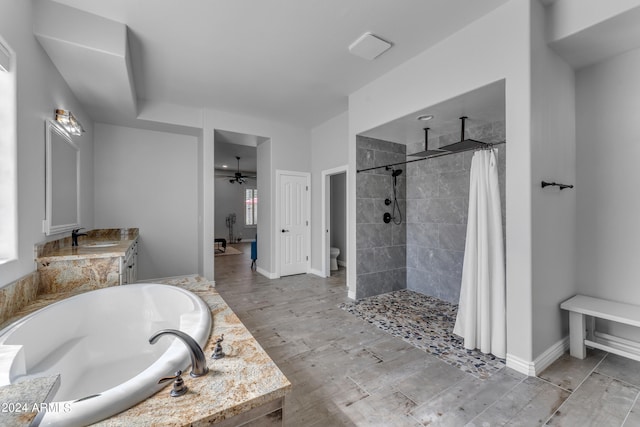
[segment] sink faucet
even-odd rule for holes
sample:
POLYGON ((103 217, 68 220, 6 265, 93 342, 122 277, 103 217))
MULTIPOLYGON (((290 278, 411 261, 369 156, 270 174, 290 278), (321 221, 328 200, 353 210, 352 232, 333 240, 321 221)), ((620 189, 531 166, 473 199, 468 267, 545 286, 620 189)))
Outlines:
POLYGON ((175 336, 182 340, 189 350, 191 361, 192 369, 190 373, 191 377, 197 377, 202 376, 208 373, 208 368, 206 365, 206 358, 202 349, 198 343, 189 335, 181 331, 173 329, 164 329, 155 333, 149 340, 149 344, 155 344, 159 338, 161 336, 166 334, 175 336))
POLYGON ((72 236, 72 246, 78 246, 78 237, 81 236, 87 236, 87 233, 78 233, 78 231, 84 228, 77 228, 79 229, 74 229, 73 228, 71 238, 72 236))

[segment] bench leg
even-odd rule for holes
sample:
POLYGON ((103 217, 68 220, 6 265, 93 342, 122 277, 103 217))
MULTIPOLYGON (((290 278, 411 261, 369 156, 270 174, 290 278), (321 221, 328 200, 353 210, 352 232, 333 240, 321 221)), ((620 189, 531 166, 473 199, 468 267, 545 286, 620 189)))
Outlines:
POLYGON ((585 315, 574 312, 570 312, 569 316, 570 338, 570 355, 579 359, 584 359, 586 356, 586 348, 584 344, 585 332, 585 315))

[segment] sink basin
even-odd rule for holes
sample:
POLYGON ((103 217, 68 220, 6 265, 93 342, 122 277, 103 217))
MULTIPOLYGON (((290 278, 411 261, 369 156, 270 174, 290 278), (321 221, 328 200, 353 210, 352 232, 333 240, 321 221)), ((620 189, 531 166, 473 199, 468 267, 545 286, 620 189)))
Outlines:
POLYGON ((95 248, 99 248, 112 247, 118 245, 118 242, 92 242, 94 243, 90 243, 82 245, 82 247, 95 248))

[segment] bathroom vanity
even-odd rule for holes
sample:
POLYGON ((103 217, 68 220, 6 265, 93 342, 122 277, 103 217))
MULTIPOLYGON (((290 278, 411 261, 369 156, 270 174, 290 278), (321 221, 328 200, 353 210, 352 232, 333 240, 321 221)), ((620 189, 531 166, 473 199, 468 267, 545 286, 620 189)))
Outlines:
MULTIPOLYGON (((291 384, 277 366, 216 291, 212 284, 200 276, 194 275, 152 281, 186 289, 199 296, 210 308, 213 322, 213 326, 208 342, 203 348, 210 371, 204 377, 194 378, 184 375, 184 382, 188 389, 187 393, 178 397, 170 397, 171 384, 149 398, 118 414, 92 425, 104 427, 122 426, 126 427, 158 425, 167 426, 241 426, 246 425, 283 426, 283 408, 285 396, 291 389, 291 384), (225 357, 215 360, 210 357, 214 351, 216 339, 223 334, 224 338, 222 345, 225 357)), ((8 401, 14 401, 18 398, 30 403, 41 403, 49 393, 50 388, 55 386, 56 378, 35 378, 24 383, 0 387, 0 395, 8 401)), ((57 300, 52 295, 44 295, 18 313, 1 327, 57 300)), ((0 413, 0 425, 28 425, 35 414, 0 413)), ((69 295, 57 294, 61 299, 69 295)), ((167 377, 174 372, 167 372, 167 377)))
POLYGON ((37 245, 35 257, 38 272, 40 276, 42 293, 68 292, 80 288, 84 291, 137 282, 138 228, 124 228, 122 229, 101 229, 88 231, 86 236, 79 237, 79 246, 72 246, 70 236, 58 240, 37 245))

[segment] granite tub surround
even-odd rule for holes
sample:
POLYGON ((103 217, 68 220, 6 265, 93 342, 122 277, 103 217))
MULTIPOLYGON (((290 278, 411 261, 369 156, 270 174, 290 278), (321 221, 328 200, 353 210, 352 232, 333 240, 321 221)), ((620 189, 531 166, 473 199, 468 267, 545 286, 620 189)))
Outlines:
MULTIPOLYGON (((195 275, 148 281, 181 287, 195 293, 209 305, 213 318, 213 327, 209 341, 203 349, 208 360, 209 374, 198 379, 183 375, 184 382, 189 389, 185 395, 176 398, 170 397, 171 383, 148 399, 115 416, 99 422, 95 426, 179 426, 200 426, 215 424, 222 426, 237 426, 252 421, 259 425, 282 425, 282 411, 285 395, 291 390, 291 384, 217 292, 210 282, 200 276, 195 275), (226 355, 223 359, 214 360, 209 357, 213 352, 216 338, 224 334, 223 349, 226 355)), ((56 301, 51 295, 44 295, 45 301, 38 300, 23 310, 22 316, 56 301)), ((174 374, 167 371, 167 376, 174 374)))
MULTIPOLYGON (((468 216, 469 185, 471 161, 474 151, 461 153, 406 164, 407 184, 406 194, 407 270, 407 289, 433 296, 446 301, 458 304, 466 238, 466 227, 468 216)), ((505 122, 501 121, 480 125, 474 125, 471 119, 465 133, 468 138, 490 143, 497 143, 505 140, 505 122)), ((498 163, 500 193, 502 206, 503 234, 506 221, 505 185, 506 169, 506 143, 495 147, 498 163)), ((436 136, 437 128, 429 140, 429 147, 435 148, 460 141, 459 131, 436 136)), ((421 141, 407 146, 407 151, 411 153, 421 151, 425 143, 421 141)))
MULTIPOLYGON (((218 423, 232 425, 241 425, 244 413, 258 414, 255 417, 266 416, 271 420, 282 418, 282 400, 291 388, 291 384, 238 318, 215 290, 212 284, 199 276, 189 276, 154 281, 182 287, 191 291, 199 296, 211 307, 213 318, 213 328, 210 340, 204 349, 210 371, 205 378, 191 378, 187 375, 183 377, 189 390, 184 396, 173 398, 169 396, 170 385, 152 397, 122 413, 97 424, 95 426, 147 426, 151 425, 174 426, 203 426, 218 423), (224 333, 223 349, 226 355, 223 359, 214 360, 209 357, 213 353, 216 339, 224 333), (240 417, 229 422, 235 416, 240 417), (261 409, 267 412, 261 414, 261 409)), ((264 423, 255 425, 279 425, 264 423)))
POLYGON ((87 236, 79 236, 79 246, 72 246, 70 236, 36 246, 36 263, 41 282, 40 293, 51 293, 66 292, 76 289, 87 291, 121 284, 122 277, 122 261, 131 252, 137 250, 138 228, 126 228, 124 229, 100 229, 87 231, 87 236))
MULTIPOLYGON (((405 174, 397 176, 397 198, 403 218, 402 224, 384 223, 383 216, 385 212, 392 213, 392 205, 385 205, 385 199, 393 199, 393 183, 390 171, 381 168, 356 174, 356 201, 357 205, 356 216, 356 299, 406 288, 406 226, 405 222, 406 208, 405 203, 406 183, 405 174)), ((405 161, 406 157, 406 149, 405 145, 357 135, 357 169, 361 169, 405 161)), ((404 165, 397 168, 404 169, 404 165)))
POLYGON ((36 299, 40 285, 39 274, 34 271, 7 285, 0 289, 0 323, 4 322, 11 317, 29 303, 36 299))
POLYGON ((87 291, 113 286, 119 285, 120 277, 120 265, 119 256, 115 255, 110 255, 109 257, 91 258, 90 259, 82 258, 71 260, 48 260, 46 261, 38 260, 38 270, 40 274, 42 283, 41 288, 42 292, 47 294, 67 292, 72 290, 87 291))
POLYGON ((50 405, 51 400, 60 383, 60 377, 57 375, 45 377, 35 378, 14 385, 4 386, 0 387, 0 402, 3 406, 0 409, 0 425, 5 426, 17 426, 38 425, 39 420, 33 421, 37 418, 40 419, 44 412, 49 409, 54 410, 54 405, 50 405))

